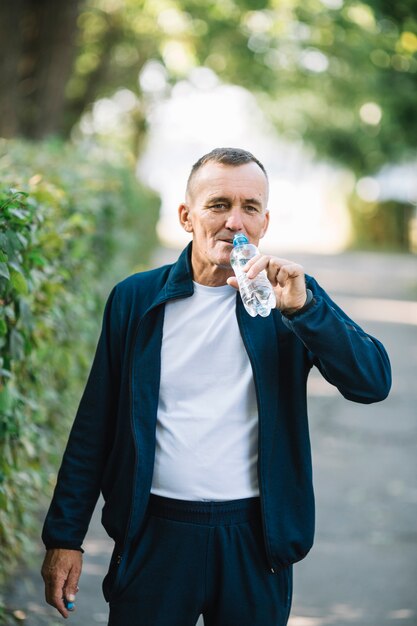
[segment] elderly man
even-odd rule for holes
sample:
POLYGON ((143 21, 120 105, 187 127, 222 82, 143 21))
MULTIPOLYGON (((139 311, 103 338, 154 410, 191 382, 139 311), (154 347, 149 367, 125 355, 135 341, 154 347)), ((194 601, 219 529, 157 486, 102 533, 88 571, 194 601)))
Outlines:
POLYGON ((101 522, 116 545, 102 589, 110 605, 110 626, 194 626, 201 613, 206 626, 284 626, 288 620, 292 595, 292 566, 311 550, 314 531, 314 502, 306 401, 306 381, 312 365, 349 400, 367 404, 385 399, 390 389, 390 364, 383 346, 351 320, 298 264, 275 256, 257 255, 245 268, 250 279, 265 269, 276 294, 277 306, 267 318, 249 316, 244 308, 230 264, 233 235, 241 232, 256 246, 268 228, 268 179, 263 165, 247 151, 226 148, 213 150, 194 164, 188 182, 185 202, 179 206, 179 220, 193 240, 174 264, 130 276, 114 287, 106 304, 101 335, 88 381, 74 423, 42 534, 47 551, 42 571, 46 586, 46 598, 65 618, 73 604, 81 571, 83 540, 100 491, 105 500, 101 522))

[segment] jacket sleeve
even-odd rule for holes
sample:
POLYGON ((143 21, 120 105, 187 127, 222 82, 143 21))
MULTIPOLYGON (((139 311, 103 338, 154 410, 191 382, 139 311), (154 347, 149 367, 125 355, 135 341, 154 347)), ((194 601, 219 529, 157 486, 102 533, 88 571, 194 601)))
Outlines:
POLYGON ((63 548, 80 550, 99 494, 102 474, 117 409, 120 379, 121 351, 119 315, 116 288, 112 289, 105 306, 101 332, 86 386, 82 395, 60 468, 52 501, 44 523, 42 538, 46 548, 63 548))
POLYGON ((347 399, 362 403, 370 403, 380 401, 386 398, 391 386, 391 369, 388 356, 382 344, 376 339, 366 333, 339 308, 313 278, 307 276, 307 287, 312 291, 314 299, 304 311, 290 318, 282 317, 284 324, 294 332, 303 343, 308 351, 312 364, 317 366, 321 373, 327 381, 337 387, 341 394, 347 399))

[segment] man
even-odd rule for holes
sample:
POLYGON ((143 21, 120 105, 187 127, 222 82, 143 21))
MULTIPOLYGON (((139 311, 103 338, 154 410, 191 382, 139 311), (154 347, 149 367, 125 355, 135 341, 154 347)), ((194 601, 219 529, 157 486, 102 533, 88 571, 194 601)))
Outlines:
POLYGON ((48 552, 42 570, 46 586, 46 599, 66 618, 68 602, 73 603, 81 570, 81 547, 100 489, 104 496, 103 524, 116 545, 102 589, 110 605, 110 626, 194 626, 201 613, 207 626, 284 626, 288 620, 292 595, 292 564, 303 558, 312 546, 314 529, 314 503, 306 403, 306 380, 313 364, 349 400, 368 404, 386 398, 390 388, 390 364, 383 346, 347 317, 299 264, 261 253, 245 266, 250 279, 265 269, 276 294, 277 307, 268 318, 250 317, 243 307, 229 260, 234 233, 244 233, 256 246, 268 228, 268 180, 263 166, 251 153, 235 149, 216 149, 195 163, 188 181, 185 202, 179 206, 179 220, 193 240, 175 264, 128 277, 113 288, 105 308, 102 330, 92 368, 71 433, 42 535, 48 552))

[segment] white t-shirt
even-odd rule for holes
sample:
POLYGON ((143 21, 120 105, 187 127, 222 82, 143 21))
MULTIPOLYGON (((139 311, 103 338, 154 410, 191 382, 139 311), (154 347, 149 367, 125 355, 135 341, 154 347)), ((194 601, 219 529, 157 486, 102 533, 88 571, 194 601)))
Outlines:
POLYGON ((231 286, 209 287, 194 283, 194 294, 188 298, 171 301, 166 304, 161 355, 161 376, 156 433, 156 454, 151 492, 157 495, 178 499, 207 501, 240 499, 259 495, 257 472, 258 438, 258 412, 252 370, 239 330, 235 312, 236 292, 231 286))

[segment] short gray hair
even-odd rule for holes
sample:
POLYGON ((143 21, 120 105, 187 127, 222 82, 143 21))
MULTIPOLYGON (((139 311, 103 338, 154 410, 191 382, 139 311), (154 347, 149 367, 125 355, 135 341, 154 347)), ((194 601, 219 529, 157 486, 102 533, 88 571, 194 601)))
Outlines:
POLYGON ((232 166, 237 166, 252 162, 256 163, 264 173, 267 180, 269 179, 265 168, 261 162, 250 152, 239 148, 215 148, 210 152, 200 157, 192 167, 187 183, 187 192, 189 191, 191 182, 198 170, 208 163, 211 162, 232 166))

